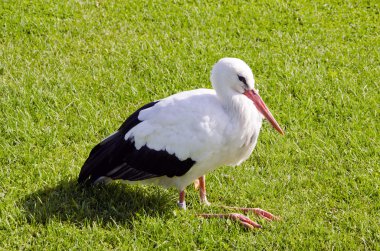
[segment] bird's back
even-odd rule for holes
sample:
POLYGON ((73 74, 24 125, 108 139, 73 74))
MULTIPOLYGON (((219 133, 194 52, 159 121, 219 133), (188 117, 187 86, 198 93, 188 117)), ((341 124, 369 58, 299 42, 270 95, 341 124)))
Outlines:
POLYGON ((142 123, 132 129, 127 133, 126 138, 133 137, 137 148, 141 147, 144 145, 152 149, 159 150, 165 150, 171 154, 175 154, 180 159, 192 158, 197 161, 204 159, 215 149, 223 145, 226 123, 229 119, 227 114, 213 90, 202 89, 184 92, 174 95, 162 100, 154 106, 148 109, 141 111, 139 117, 142 123))

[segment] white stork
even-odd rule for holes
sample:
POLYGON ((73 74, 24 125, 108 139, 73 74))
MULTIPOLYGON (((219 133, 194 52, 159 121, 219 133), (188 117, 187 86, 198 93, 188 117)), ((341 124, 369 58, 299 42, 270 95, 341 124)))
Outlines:
MULTIPOLYGON (((279 133, 284 133, 254 88, 255 83, 253 73, 247 64, 238 58, 223 58, 214 65, 211 74, 211 82, 214 89, 199 89, 177 93, 164 99, 147 104, 129 116, 117 131, 102 141, 92 149, 80 172, 78 183, 96 183, 120 179, 132 183, 158 184, 167 187, 176 187, 179 191, 178 207, 186 210, 185 195, 185 188, 195 180, 199 178, 201 203, 209 204, 206 197, 205 180, 205 174, 222 165, 237 166, 248 158, 256 145, 262 122, 264 116, 279 133)), ((201 214, 202 218, 221 217, 235 219, 247 227, 261 227, 241 214, 201 214)), ((233 208, 244 210, 251 210, 267 219, 275 219, 273 215, 260 209, 233 208)))

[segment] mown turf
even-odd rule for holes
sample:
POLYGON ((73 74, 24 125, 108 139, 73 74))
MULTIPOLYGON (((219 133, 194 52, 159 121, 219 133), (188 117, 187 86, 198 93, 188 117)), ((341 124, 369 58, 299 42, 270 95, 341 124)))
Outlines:
POLYGON ((379 3, 375 1, 240 1, 211 2, 157 1, 40 1, 1 1, 0 9, 0 249, 64 250, 71 249, 85 250, 200 249, 246 249, 337 250, 380 249, 380 139, 379 135, 380 115, 380 32, 379 3), (251 216, 265 227, 259 231, 246 231, 238 223, 222 220, 205 220, 195 217, 197 212, 221 212, 216 206, 201 207, 196 192, 189 186, 187 199, 189 211, 183 212, 176 209, 177 192, 173 189, 166 190, 155 187, 131 186, 117 183, 92 189, 82 189, 76 186, 76 177, 91 148, 100 140, 115 130, 131 112, 143 104, 183 90, 210 86, 209 71, 218 59, 226 56, 240 57, 252 67, 260 93, 286 131, 286 137, 280 136, 265 122, 256 150, 248 161, 236 168, 222 167, 207 177, 209 200, 215 204, 261 207, 281 216, 283 221, 270 223, 251 216))

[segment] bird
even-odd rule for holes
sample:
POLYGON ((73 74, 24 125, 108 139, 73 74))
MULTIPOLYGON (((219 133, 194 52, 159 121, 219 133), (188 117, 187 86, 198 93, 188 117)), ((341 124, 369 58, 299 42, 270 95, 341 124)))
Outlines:
MULTIPOLYGON (((176 187, 179 192, 178 208, 186 209, 185 194, 185 188, 194 181, 199 181, 200 202, 209 205, 206 195, 205 175, 221 166, 237 166, 248 159, 256 146, 263 119, 267 119, 274 128, 283 136, 284 132, 265 104, 255 87, 255 80, 251 69, 242 59, 225 57, 219 60, 212 68, 210 78, 213 89, 204 88, 180 92, 165 98, 144 105, 129 116, 118 130, 103 140, 92 149, 79 174, 78 180, 79 184, 88 184, 107 183, 113 180, 123 180, 128 183, 152 184, 167 187, 176 187)), ((208 218, 215 217, 235 219, 248 228, 262 227, 241 214, 200 214, 201 217, 208 218)), ((269 220, 277 219, 274 215, 261 209, 255 208, 231 208, 245 211, 252 211, 269 220)))

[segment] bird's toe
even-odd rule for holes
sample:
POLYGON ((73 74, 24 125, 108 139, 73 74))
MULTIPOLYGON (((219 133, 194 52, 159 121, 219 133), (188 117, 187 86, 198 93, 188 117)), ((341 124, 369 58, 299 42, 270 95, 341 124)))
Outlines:
POLYGON ((259 208, 251 208, 239 207, 235 207, 223 206, 223 208, 234 210, 238 210, 243 212, 245 213, 252 212, 261 217, 269 221, 272 221, 278 220, 282 219, 278 216, 276 216, 271 213, 259 208))
POLYGON ((203 218, 221 218, 233 220, 238 222, 246 228, 251 229, 257 228, 261 228, 262 226, 259 224, 253 221, 249 218, 241 214, 235 213, 232 213, 228 214, 201 214, 197 215, 203 218))

